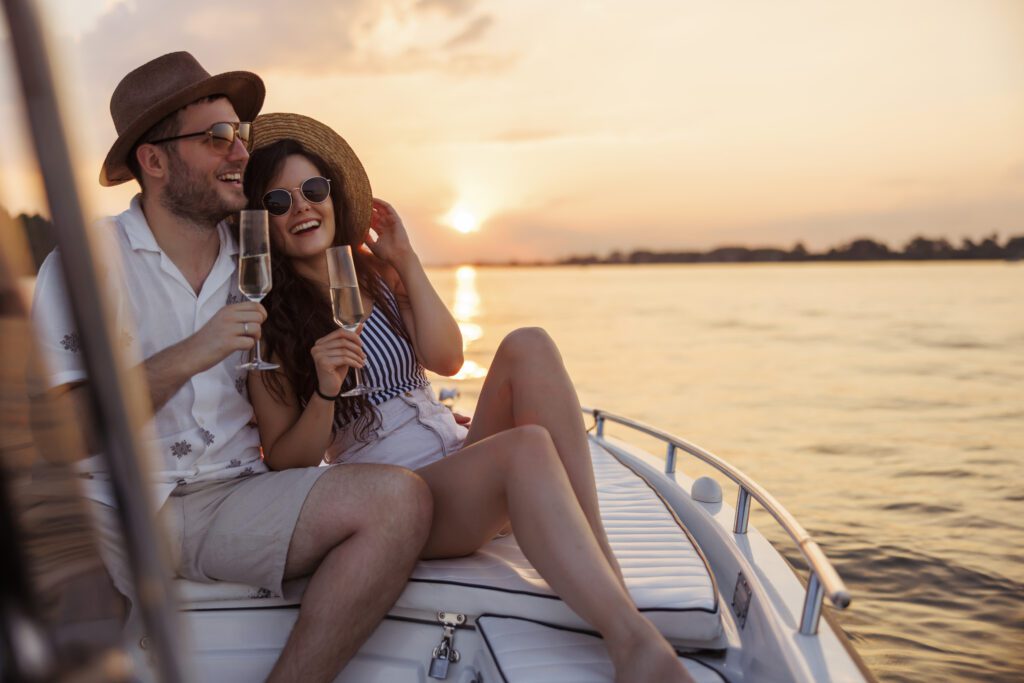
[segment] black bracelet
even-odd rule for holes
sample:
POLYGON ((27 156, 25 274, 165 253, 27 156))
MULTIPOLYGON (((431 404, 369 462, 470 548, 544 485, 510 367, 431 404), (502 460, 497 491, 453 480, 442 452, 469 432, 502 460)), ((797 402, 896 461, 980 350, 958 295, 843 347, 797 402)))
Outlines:
POLYGON ((343 389, 339 389, 338 394, 334 396, 328 395, 321 392, 318 383, 315 388, 315 393, 321 398, 327 401, 333 402, 340 398, 342 393, 343 389))

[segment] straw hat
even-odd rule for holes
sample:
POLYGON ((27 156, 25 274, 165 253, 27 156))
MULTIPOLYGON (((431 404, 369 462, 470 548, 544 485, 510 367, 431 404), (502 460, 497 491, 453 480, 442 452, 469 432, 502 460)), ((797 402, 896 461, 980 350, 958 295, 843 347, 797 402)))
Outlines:
POLYGON ((227 97, 242 121, 251 121, 256 117, 264 101, 265 89, 262 80, 254 73, 237 71, 211 76, 192 55, 186 52, 174 52, 156 58, 127 74, 116 87, 110 102, 110 110, 118 136, 102 165, 99 181, 102 186, 114 186, 133 179, 127 164, 128 154, 144 133, 166 116, 196 101, 210 96, 221 95, 227 97))
POLYGON ((359 244, 363 241, 370 225, 372 202, 372 191, 366 171, 355 153, 345 140, 328 126, 307 116, 289 113, 272 113, 261 115, 254 121, 252 135, 252 151, 255 155, 259 150, 283 139, 291 139, 335 166, 341 175, 342 185, 339 189, 344 200, 344 218, 350 233, 360 235, 359 244))

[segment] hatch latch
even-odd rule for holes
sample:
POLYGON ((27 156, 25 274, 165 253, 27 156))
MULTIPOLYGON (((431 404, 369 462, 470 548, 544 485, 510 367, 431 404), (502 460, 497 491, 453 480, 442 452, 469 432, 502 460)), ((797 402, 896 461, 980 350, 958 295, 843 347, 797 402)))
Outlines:
POLYGON ((441 643, 433 651, 428 674, 430 678, 443 680, 447 678, 449 665, 460 661, 460 654, 454 647, 454 634, 457 627, 464 624, 466 620, 465 615, 459 613, 443 612, 438 612, 437 617, 443 628, 441 643))

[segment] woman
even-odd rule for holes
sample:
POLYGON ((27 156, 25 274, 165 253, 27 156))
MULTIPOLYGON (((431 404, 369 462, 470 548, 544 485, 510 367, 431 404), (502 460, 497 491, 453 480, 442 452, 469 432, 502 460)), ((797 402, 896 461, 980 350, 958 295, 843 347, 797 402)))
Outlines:
POLYGON ((262 331, 266 353, 282 370, 250 374, 248 384, 267 464, 274 469, 315 466, 325 457, 330 462, 378 462, 415 468, 430 486, 434 499, 434 523, 422 558, 460 557, 474 552, 510 523, 523 552, 553 589, 604 636, 620 682, 690 680, 670 646, 632 604, 602 526, 579 402, 553 341, 539 329, 516 330, 501 343, 483 386, 471 427, 466 431, 434 398, 423 368, 449 376, 462 366, 462 340, 457 324, 429 282, 395 210, 384 201, 373 199, 362 164, 342 138, 317 121, 290 113, 261 116, 254 125, 254 149, 243 181, 251 208, 266 208, 270 214, 274 289, 265 302, 269 314, 262 331), (340 244, 353 245, 364 310, 370 312, 359 335, 338 328, 332 321, 325 249, 340 244), (353 367, 363 368, 363 381, 377 389, 373 394, 342 400, 353 367))

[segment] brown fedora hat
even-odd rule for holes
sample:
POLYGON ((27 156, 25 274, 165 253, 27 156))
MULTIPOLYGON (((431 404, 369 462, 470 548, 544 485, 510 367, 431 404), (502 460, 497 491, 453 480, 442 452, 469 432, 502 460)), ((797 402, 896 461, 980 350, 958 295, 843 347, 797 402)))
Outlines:
POLYGON ((345 201, 344 215, 352 234, 361 235, 360 243, 364 240, 370 225, 372 206, 372 192, 369 179, 361 162, 349 144, 330 127, 310 117, 288 113, 272 113, 259 116, 253 124, 251 149, 255 157, 259 150, 284 139, 291 139, 335 166, 341 175, 342 183, 341 193, 345 201))
POLYGON ((113 186, 133 179, 127 164, 128 154, 144 133, 166 116, 204 97, 222 95, 228 98, 242 121, 252 121, 257 115, 264 101, 265 89, 262 80, 254 73, 237 71, 211 76, 190 53, 181 51, 167 54, 152 60, 132 71, 121 80, 111 97, 110 110, 118 137, 107 155, 100 172, 100 185, 113 186))

